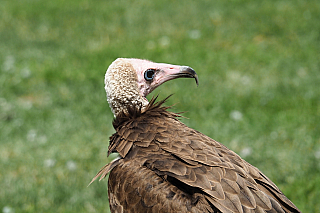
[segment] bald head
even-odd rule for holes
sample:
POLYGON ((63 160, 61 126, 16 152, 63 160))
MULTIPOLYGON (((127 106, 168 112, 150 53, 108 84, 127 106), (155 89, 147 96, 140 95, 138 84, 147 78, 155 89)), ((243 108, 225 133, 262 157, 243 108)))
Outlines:
POLYGON ((188 78, 195 78, 196 82, 198 83, 197 75, 193 69, 189 67, 160 63, 155 63, 147 60, 135 59, 117 58, 109 67, 105 76, 105 88, 107 95, 108 102, 112 111, 115 116, 120 112, 127 109, 129 106, 133 106, 142 109, 148 105, 147 95, 164 82, 177 78, 183 77, 188 78))

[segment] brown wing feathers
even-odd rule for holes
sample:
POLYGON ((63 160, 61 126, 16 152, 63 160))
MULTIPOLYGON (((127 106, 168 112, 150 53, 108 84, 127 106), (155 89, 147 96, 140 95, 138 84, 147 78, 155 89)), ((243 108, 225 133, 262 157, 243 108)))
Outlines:
POLYGON ((110 139, 109 153, 118 152, 122 159, 113 162, 102 168, 93 181, 99 176, 105 177, 110 170, 109 185, 110 206, 116 212, 153 212, 176 212, 180 211, 186 212, 300 212, 273 183, 256 168, 249 164, 223 145, 204 135, 186 126, 177 119, 178 115, 168 111, 168 107, 161 106, 166 100, 156 103, 153 98, 146 110, 142 112, 133 108, 128 110, 128 114, 120 114, 113 123, 116 132, 110 139))

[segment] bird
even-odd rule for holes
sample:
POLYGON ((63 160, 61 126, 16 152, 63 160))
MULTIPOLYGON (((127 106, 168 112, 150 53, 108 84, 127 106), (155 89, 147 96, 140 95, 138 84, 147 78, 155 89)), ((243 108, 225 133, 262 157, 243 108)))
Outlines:
POLYGON ((118 58, 110 64, 105 75, 105 88, 109 105, 114 115, 113 126, 116 132, 109 139, 108 156, 112 153, 118 153, 119 157, 115 159, 103 167, 92 180, 89 185, 97 179, 101 180, 108 176, 108 197, 111 212, 120 213, 164 212, 168 213, 179 212, 207 212, 224 213, 301 212, 281 191, 272 181, 257 168, 253 166, 222 144, 199 132, 187 126, 180 121, 181 113, 170 112, 165 104, 169 97, 159 101, 157 96, 152 97, 150 101, 145 97, 156 88, 167 81, 179 78, 193 78, 198 86, 198 75, 191 67, 161 63, 156 63, 145 59, 125 58, 118 58))

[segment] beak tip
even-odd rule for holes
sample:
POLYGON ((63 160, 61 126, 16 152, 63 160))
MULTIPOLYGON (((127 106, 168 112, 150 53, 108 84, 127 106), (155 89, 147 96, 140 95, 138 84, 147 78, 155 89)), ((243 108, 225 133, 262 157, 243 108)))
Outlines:
POLYGON ((196 82, 197 86, 199 86, 199 81, 197 73, 195 72, 193 68, 189 67, 185 67, 185 68, 190 75, 190 77, 194 78, 196 82))
POLYGON ((198 88, 199 84, 198 75, 196 73, 194 76, 197 86, 198 88))
POLYGON ((180 68, 178 72, 171 74, 171 79, 178 78, 194 78, 198 87, 199 84, 198 76, 197 74, 191 67, 187 66, 180 66, 180 68))

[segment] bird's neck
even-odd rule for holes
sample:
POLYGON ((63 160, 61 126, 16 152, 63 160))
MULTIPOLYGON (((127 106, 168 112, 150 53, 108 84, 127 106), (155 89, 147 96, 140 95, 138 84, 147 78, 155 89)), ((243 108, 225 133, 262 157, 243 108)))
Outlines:
POLYGON ((115 117, 121 113, 124 112, 126 115, 128 111, 128 109, 131 109, 136 108, 134 109, 139 110, 143 111, 149 103, 147 100, 147 99, 140 97, 142 96, 135 97, 131 97, 127 95, 124 95, 120 97, 111 97, 107 95, 108 102, 111 109, 115 117))

